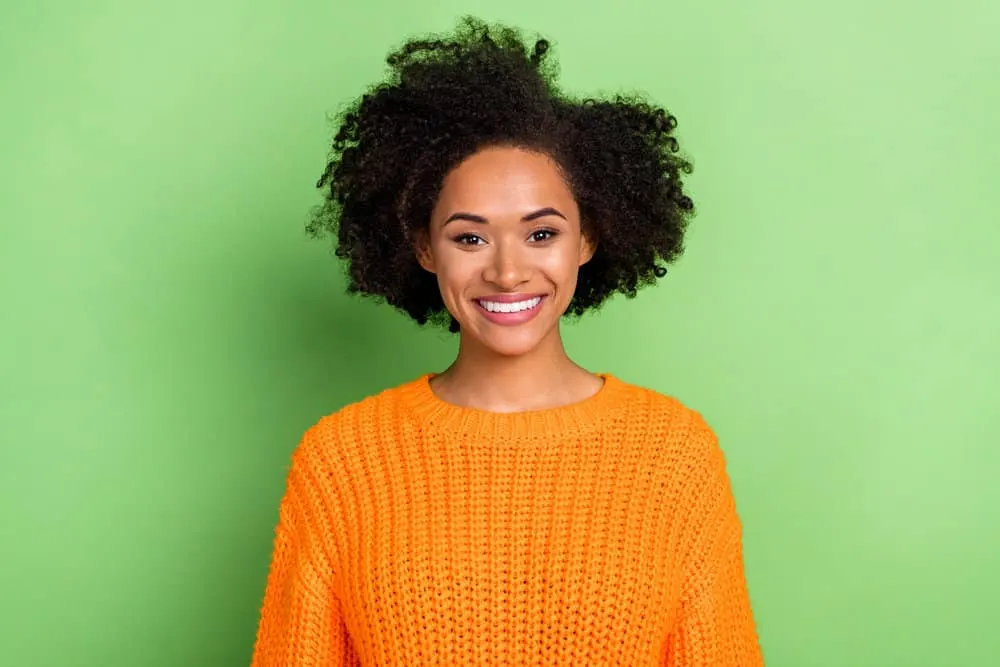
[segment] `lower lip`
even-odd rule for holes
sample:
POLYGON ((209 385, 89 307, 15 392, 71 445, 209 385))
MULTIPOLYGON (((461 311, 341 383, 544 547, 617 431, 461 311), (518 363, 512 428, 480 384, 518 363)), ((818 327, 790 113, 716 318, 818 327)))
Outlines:
POLYGON ((541 296, 539 303, 532 308, 516 312, 492 312, 483 307, 478 301, 475 301, 476 306, 481 314, 489 321, 495 324, 506 326, 513 326, 522 324, 527 322, 534 318, 539 312, 546 298, 541 296))

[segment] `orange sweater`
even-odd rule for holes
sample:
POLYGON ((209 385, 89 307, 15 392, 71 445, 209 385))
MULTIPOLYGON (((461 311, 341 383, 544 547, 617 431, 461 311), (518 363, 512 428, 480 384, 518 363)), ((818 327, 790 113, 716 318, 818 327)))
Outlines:
POLYGON ((532 412, 494 413, 451 405, 435 397, 425 376, 341 409, 310 428, 293 454, 280 513, 253 656, 253 667, 481 665, 586 666, 753 667, 763 664, 744 576, 741 529, 723 456, 713 432, 699 414, 671 398, 603 374, 605 384, 595 396, 574 405, 532 412))

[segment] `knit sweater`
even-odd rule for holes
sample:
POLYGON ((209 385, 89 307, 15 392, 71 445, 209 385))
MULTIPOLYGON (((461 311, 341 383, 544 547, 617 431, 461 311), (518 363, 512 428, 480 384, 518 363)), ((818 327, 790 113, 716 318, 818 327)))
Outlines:
POLYGON ((763 664, 744 574, 741 531, 723 455, 714 433, 698 413, 672 398, 604 374, 601 390, 579 403, 543 410, 502 414, 452 405, 435 396, 426 375, 343 408, 310 427, 291 456, 253 652, 253 667, 484 665, 580 666, 755 667, 763 664))

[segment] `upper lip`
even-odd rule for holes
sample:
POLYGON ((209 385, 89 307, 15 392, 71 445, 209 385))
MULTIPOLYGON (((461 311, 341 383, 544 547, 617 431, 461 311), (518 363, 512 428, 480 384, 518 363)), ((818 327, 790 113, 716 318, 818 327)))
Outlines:
POLYGON ((530 300, 536 298, 543 297, 545 294, 502 293, 504 294, 495 294, 476 298, 477 301, 486 301, 498 303, 513 303, 530 300))

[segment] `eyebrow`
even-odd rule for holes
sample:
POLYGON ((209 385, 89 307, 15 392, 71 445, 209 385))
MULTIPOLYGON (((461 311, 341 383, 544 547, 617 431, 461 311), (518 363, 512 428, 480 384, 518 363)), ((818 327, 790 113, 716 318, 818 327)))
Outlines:
MULTIPOLYGON (((556 209, 551 207, 547 207, 535 211, 522 217, 522 222, 529 222, 545 216, 557 216, 565 220, 566 218, 563 214, 556 209)), ((456 212, 447 218, 442 226, 446 225, 455 220, 464 220, 472 222, 484 224, 488 222, 486 218, 481 216, 465 212, 456 212)))

